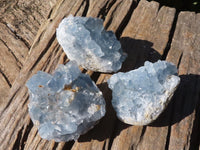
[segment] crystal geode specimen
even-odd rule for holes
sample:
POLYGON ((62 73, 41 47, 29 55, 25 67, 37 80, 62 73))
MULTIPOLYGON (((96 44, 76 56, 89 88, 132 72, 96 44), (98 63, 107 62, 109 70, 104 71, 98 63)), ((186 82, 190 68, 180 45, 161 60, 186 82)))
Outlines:
POLYGON ((70 60, 76 61, 78 65, 82 66, 83 68, 88 69, 93 71, 106 72, 114 72, 118 71, 121 67, 122 63, 126 58, 126 54, 122 51, 120 42, 116 38, 115 34, 111 31, 105 31, 103 25, 103 20, 97 18, 75 17, 74 18, 71 14, 68 18, 63 19, 56 31, 57 39, 60 44, 70 60))
POLYGON ((90 78, 89 76, 81 73, 76 63, 71 61, 65 65, 60 65, 55 71, 53 75, 40 71, 29 80, 26 84, 27 88, 28 86, 30 96, 29 111, 31 118, 34 124, 38 127, 39 133, 42 138, 50 140, 53 139, 58 142, 61 141, 68 141, 73 139, 76 140, 80 135, 85 133, 95 125, 99 119, 103 117, 105 113, 105 101, 100 91, 95 84, 90 78))
POLYGON ((112 104, 116 112, 119 119, 128 124, 135 125, 146 125, 150 123, 157 118, 166 107, 170 100, 180 81, 180 79, 177 75, 177 70, 175 66, 171 63, 164 61, 160 61, 153 63, 146 61, 144 66, 126 73, 119 73, 115 74, 108 80, 109 88, 112 89, 112 104))

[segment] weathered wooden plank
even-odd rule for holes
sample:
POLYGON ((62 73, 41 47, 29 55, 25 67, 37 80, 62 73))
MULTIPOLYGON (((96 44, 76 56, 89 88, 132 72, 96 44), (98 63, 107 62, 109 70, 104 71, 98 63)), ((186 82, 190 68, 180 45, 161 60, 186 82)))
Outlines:
MULTIPOLYGON (((193 15, 186 13, 188 15, 179 15, 175 33, 172 42, 171 47, 167 56, 167 61, 176 62, 179 57, 172 57, 174 49, 173 48, 175 41, 188 42, 189 47, 185 50, 181 52, 183 57, 180 62, 176 63, 180 71, 182 67, 181 84, 167 110, 163 113, 159 119, 149 126, 130 126, 123 123, 118 120, 111 105, 111 92, 105 82, 110 78, 111 74, 101 74, 83 70, 85 72, 90 75, 102 91, 107 103, 107 114, 94 129, 79 138, 77 142, 57 143, 41 139, 37 131, 36 127, 32 126, 27 110, 28 98, 27 90, 24 84, 36 71, 41 70, 48 72, 52 72, 59 63, 63 63, 68 61, 56 40, 55 35, 55 30, 62 18, 70 14, 82 15, 105 18, 104 25, 110 30, 115 31, 120 38, 123 49, 128 53, 128 57, 121 70, 126 71, 142 66, 145 60, 155 61, 160 58, 163 54, 168 42, 171 41, 169 34, 174 21, 175 9, 164 7, 159 8, 158 2, 149 2, 142 0, 132 14, 132 10, 128 12, 125 8, 133 9, 134 1, 127 0, 123 1, 106 1, 100 0, 96 1, 79 1, 59 0, 53 10, 46 23, 41 27, 31 48, 29 57, 25 60, 26 66, 22 66, 20 73, 9 92, 7 107, 0 114, 0 149, 58 149, 72 149, 76 150, 81 149, 134 149, 185 149, 198 148, 198 138, 200 134, 198 133, 200 121, 200 104, 199 100, 200 84, 199 76, 195 75, 190 76, 184 75, 190 73, 198 74, 199 56, 199 29, 197 29, 199 22, 199 14, 195 14, 195 23, 190 27, 181 27, 188 24, 188 19, 183 20, 185 16, 191 19, 193 15), (192 37, 194 40, 187 40, 192 37), (182 35, 179 33, 188 33, 182 35), (125 30, 123 29, 127 23, 125 30), (123 35, 120 37, 121 31, 123 35)), ((182 45, 179 45, 180 50, 182 45)))
POLYGON ((171 126, 170 139, 168 149, 198 149, 198 141, 197 139, 200 135, 198 131, 199 129, 199 125, 200 121, 199 117, 200 107, 199 108, 200 102, 200 95, 199 97, 200 89, 200 52, 199 39, 200 31, 199 27, 200 23, 200 14, 196 14, 192 12, 181 12, 178 17, 175 33, 172 42, 170 50, 167 56, 167 60, 172 62, 176 64, 179 68, 179 72, 181 79, 181 84, 174 99, 173 107, 172 122, 179 121, 171 126))
MULTIPOLYGON (((93 142, 91 142, 93 143, 89 145, 92 145, 93 149, 95 146, 96 148, 100 146, 101 148, 105 145, 104 144, 103 142, 98 142, 97 140, 93 142)), ((38 134, 37 137, 38 138, 34 138, 37 140, 32 140, 37 142, 32 142, 31 145, 38 145, 40 141, 39 138, 38 134)), ((41 42, 39 41, 34 42, 36 43, 36 45, 41 42)), ((94 8, 94 6, 93 4, 91 8, 94 8)), ((38 39, 40 39, 42 38, 38 36, 38 39)), ((88 146, 88 144, 86 143, 87 148, 88 146)), ((49 40, 50 42, 50 39, 46 40, 48 41, 49 40)), ((107 143, 108 147, 109 149, 109 146, 107 143)), ((31 142, 28 142, 28 139, 27 142, 29 143, 31 142)), ((33 48, 35 48, 34 45, 33 48)), ((31 61, 34 62, 36 61, 31 61)), ((82 143, 81 146, 83 145, 82 143)), ((55 12, 54 14, 56 14, 55 12)), ((105 75, 104 77, 106 77, 105 75)), ((48 27, 49 29, 49 26, 48 27)))
POLYGON ((199 27, 200 21, 200 14, 196 14, 193 12, 181 12, 178 17, 178 21, 174 37, 172 43, 171 48, 167 57, 167 60, 172 61, 174 64, 179 65, 179 74, 187 74, 191 73, 196 74, 200 74, 200 61, 199 56, 200 58, 199 41, 199 37, 200 31, 199 27))

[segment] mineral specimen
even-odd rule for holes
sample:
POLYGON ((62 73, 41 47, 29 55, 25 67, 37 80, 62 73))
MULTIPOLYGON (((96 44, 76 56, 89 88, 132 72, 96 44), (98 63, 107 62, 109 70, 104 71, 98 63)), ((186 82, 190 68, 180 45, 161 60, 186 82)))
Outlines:
POLYGON ((166 107, 170 100, 180 81, 180 79, 177 75, 177 70, 175 66, 171 63, 164 61, 160 61, 153 63, 146 61, 145 65, 135 70, 130 71, 126 73, 120 73, 115 74, 108 80, 109 88, 112 89, 112 104, 116 112, 119 119, 128 124, 135 125, 146 125, 150 123, 157 118, 166 107))
POLYGON ((28 106, 30 115, 33 122, 38 128, 40 136, 45 139, 49 140, 53 139, 58 142, 61 141, 68 141, 73 139, 76 140, 80 135, 85 133, 95 125, 99 119, 103 117, 105 113, 105 102, 101 92, 90 78, 89 76, 81 73, 76 63, 71 61, 65 65, 60 65, 55 71, 53 75, 40 71, 31 78, 26 84, 29 90, 30 98, 30 102, 28 106))
POLYGON ((60 23, 56 33, 58 42, 62 47, 70 60, 76 61, 78 65, 82 66, 83 68, 88 69, 93 71, 106 72, 114 72, 118 71, 121 67, 122 63, 126 58, 126 54, 122 52, 121 46, 120 42, 116 39, 115 34, 111 31, 105 31, 103 27, 103 20, 95 18, 77 17, 73 17, 71 14, 70 16, 62 20, 62 22, 60 23))

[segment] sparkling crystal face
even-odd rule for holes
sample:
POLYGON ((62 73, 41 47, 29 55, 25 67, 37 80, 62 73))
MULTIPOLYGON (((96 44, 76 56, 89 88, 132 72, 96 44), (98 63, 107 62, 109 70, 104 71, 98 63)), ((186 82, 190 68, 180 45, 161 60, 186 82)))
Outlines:
POLYGON ((74 60, 81 66, 86 69, 102 72, 114 72, 118 71, 121 67, 122 63, 126 58, 126 54, 122 52, 121 45, 119 41, 116 38, 115 34, 111 31, 105 31, 103 27, 103 20, 96 18, 76 17, 70 16, 64 19, 63 19, 56 31, 57 39, 60 44, 70 60, 74 60))
POLYGON ((80 135, 85 133, 95 125, 99 119, 103 117, 105 113, 105 101, 100 91, 95 84, 90 78, 89 76, 81 73, 76 63, 71 61, 65 65, 60 65, 55 71, 53 75, 40 71, 36 74, 32 76, 26 84, 29 90, 30 98, 30 102, 28 106, 30 115, 33 122, 38 128, 40 136, 45 139, 49 140, 53 139, 58 142, 63 141, 76 140, 80 135))
POLYGON ((144 66, 134 70, 124 73, 119 72, 119 73, 113 75, 108 81, 109 88, 112 89, 112 104, 114 108, 117 113, 118 118, 124 122, 133 125, 146 125, 150 123, 157 118, 166 107, 170 100, 180 81, 180 79, 177 75, 177 70, 175 66, 171 63, 164 61, 160 61, 153 63, 146 61, 144 66))

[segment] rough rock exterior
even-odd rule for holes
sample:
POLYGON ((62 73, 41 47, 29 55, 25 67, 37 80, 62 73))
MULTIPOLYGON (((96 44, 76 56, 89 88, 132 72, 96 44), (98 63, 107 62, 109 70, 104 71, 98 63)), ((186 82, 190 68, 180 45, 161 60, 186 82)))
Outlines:
POLYGON ((116 38, 115 34, 111 31, 105 31, 103 25, 103 20, 96 18, 76 17, 70 16, 62 20, 57 29, 57 39, 60 44, 64 50, 70 60, 74 60, 81 66, 86 69, 94 71, 105 72, 114 72, 118 71, 121 67, 122 63, 126 58, 126 54, 122 52, 121 45, 119 41, 116 38))
POLYGON ((82 134, 86 132, 90 129, 96 124, 98 120, 104 116, 105 112, 105 102, 102 94, 94 83, 89 76, 81 73, 76 63, 74 62, 70 62, 65 65, 59 65, 55 71, 53 75, 40 71, 31 78, 26 84, 29 90, 30 97, 29 110, 30 115, 33 122, 38 128, 40 136, 45 139, 49 140, 53 139, 58 142, 61 141, 68 141, 73 139, 75 140, 82 134))
POLYGON ((135 70, 130 71, 126 73, 118 72, 120 73, 115 74, 110 78, 108 82, 109 86, 112 90, 112 104, 117 113, 118 118, 124 122, 128 124, 137 125, 146 125, 150 123, 158 117, 166 107, 170 100, 180 81, 180 79, 177 75, 177 70, 175 66, 171 63, 164 61, 160 61, 153 63, 146 61, 145 65, 135 70))

